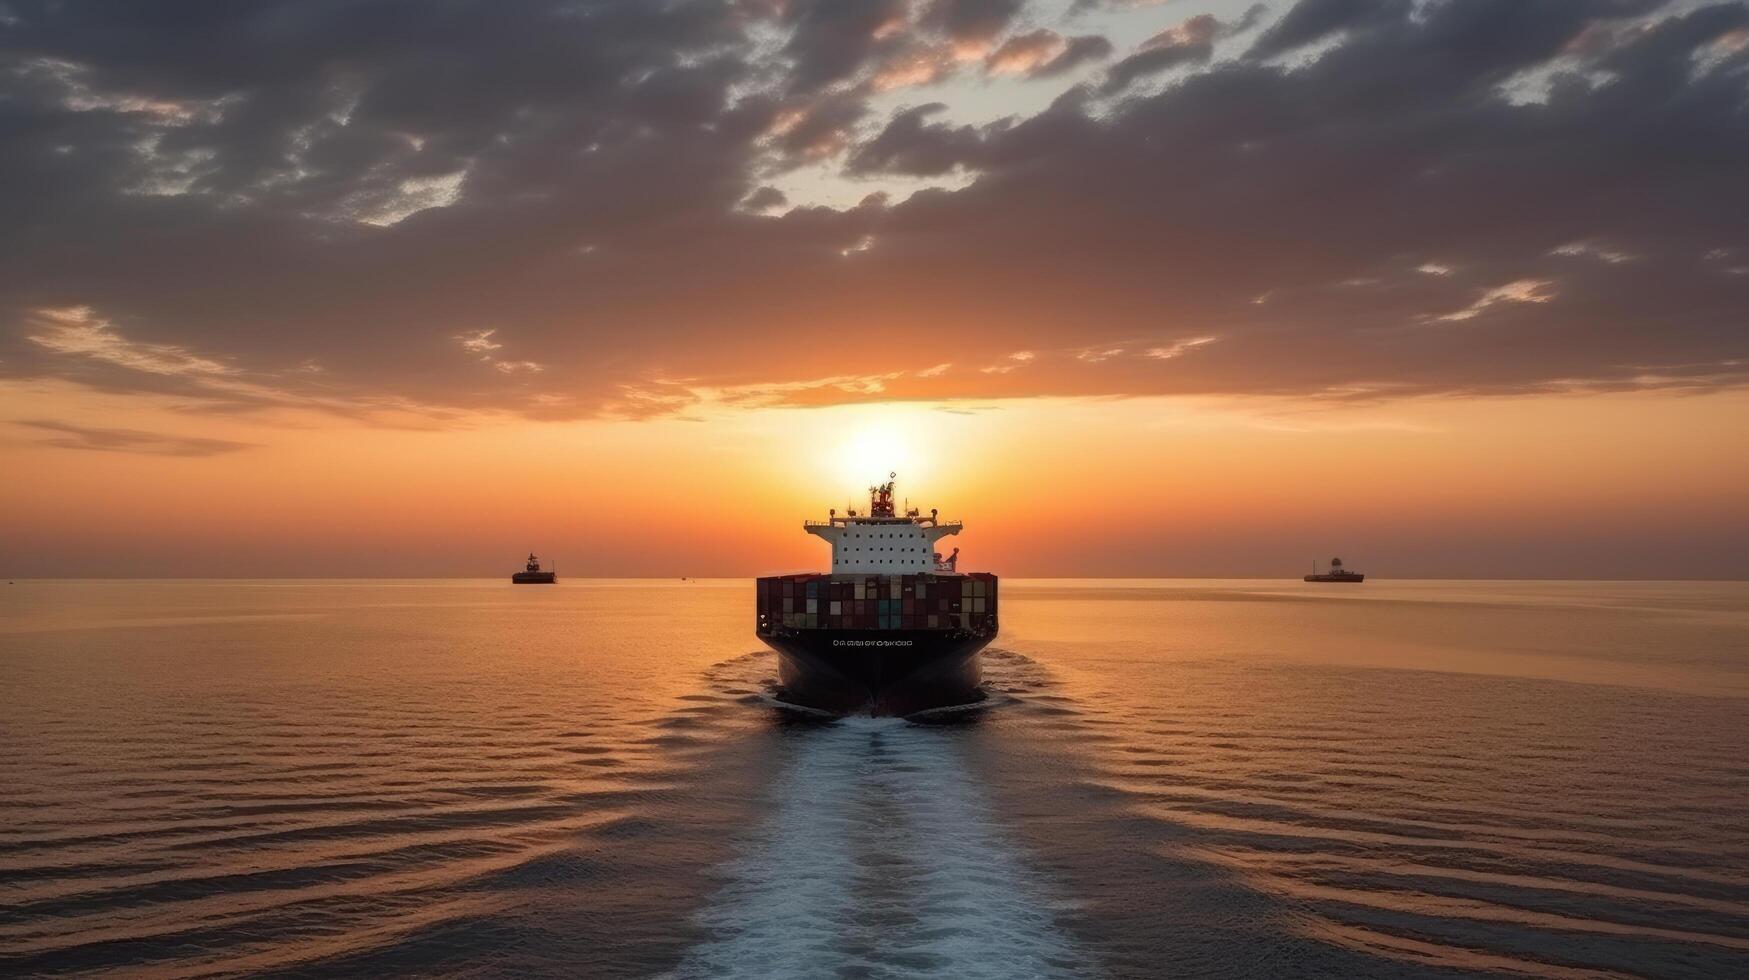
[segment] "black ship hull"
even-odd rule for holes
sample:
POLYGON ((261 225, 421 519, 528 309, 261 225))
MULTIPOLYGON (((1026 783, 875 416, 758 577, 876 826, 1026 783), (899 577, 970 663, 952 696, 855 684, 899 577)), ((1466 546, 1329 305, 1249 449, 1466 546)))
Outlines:
POLYGON ((514 572, 511 581, 515 584, 556 584, 556 572, 547 571, 531 572, 514 572))
POLYGON ((982 699, 979 651, 989 643, 993 633, 958 628, 950 629, 777 629, 760 637, 777 652, 783 699, 808 707, 841 714, 907 715, 935 708, 969 704, 982 699))
POLYGON ((1364 581, 1365 577, 1364 573, 1357 573, 1345 574, 1312 574, 1304 576, 1304 581, 1309 582, 1332 583, 1359 583, 1364 581))

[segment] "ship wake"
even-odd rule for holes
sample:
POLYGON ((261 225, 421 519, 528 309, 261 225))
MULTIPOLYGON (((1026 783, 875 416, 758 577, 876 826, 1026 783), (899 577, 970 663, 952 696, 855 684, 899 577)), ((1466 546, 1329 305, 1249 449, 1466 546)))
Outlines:
POLYGON ((742 846, 740 857, 721 869, 726 882, 698 917, 710 938, 692 949, 676 972, 677 977, 954 977, 1086 976, 1089 968, 1056 923, 1044 884, 1026 868, 991 817, 990 808, 951 732, 889 718, 851 718, 788 733, 768 818, 742 846))

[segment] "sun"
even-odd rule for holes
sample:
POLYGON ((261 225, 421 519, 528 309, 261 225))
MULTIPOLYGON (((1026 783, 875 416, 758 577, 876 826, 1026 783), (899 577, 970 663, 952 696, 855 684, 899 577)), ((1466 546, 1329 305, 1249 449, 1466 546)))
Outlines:
POLYGON ((885 412, 876 417, 858 420, 835 449, 832 468, 836 477, 846 482, 847 486, 857 488, 886 481, 895 473, 902 478, 916 478, 923 467, 915 421, 909 413, 885 412))
POLYGON ((910 454, 904 442, 890 426, 868 426, 848 437, 838 449, 837 470, 839 475, 856 484, 884 482, 890 473, 909 468, 910 454))

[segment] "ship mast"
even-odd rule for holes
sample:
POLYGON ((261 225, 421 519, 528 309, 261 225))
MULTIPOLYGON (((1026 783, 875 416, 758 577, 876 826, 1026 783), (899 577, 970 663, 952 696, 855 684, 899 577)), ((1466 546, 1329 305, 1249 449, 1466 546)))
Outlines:
POLYGON ((889 481, 883 484, 870 487, 870 516, 877 518, 891 518, 896 516, 893 501, 893 497, 896 481, 896 472, 890 472, 889 481))

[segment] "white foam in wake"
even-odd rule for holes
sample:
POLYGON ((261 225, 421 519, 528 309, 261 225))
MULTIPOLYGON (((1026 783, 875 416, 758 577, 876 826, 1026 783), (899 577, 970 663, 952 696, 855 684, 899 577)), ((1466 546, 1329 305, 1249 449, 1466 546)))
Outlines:
POLYGON ((818 978, 846 975, 877 978, 944 976, 963 978, 1086 976, 1088 969, 1047 911, 1043 889, 995 824, 951 730, 925 728, 894 719, 845 719, 828 727, 792 732, 791 751, 776 784, 776 807, 737 860, 724 869, 730 879, 699 917, 713 938, 690 951, 677 976, 818 978))

